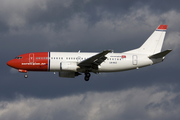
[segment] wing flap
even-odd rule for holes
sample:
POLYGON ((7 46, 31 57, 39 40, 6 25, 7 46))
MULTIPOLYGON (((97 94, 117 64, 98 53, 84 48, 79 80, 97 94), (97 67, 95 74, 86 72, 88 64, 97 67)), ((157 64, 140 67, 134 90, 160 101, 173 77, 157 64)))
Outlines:
POLYGON ((166 55, 172 51, 171 49, 167 50, 166 50, 162 52, 149 56, 149 58, 153 58, 157 59, 158 58, 162 58, 166 56, 166 55))

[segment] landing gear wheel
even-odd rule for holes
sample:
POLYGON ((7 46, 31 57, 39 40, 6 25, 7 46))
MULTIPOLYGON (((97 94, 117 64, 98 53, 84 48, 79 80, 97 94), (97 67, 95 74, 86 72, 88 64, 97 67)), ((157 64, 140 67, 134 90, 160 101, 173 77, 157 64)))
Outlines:
POLYGON ((85 76, 84 80, 85 78, 85 81, 89 81, 89 77, 85 76))
POLYGON ((25 74, 24 77, 27 78, 28 78, 28 74, 25 74))
POLYGON ((89 73, 84 74, 88 77, 90 77, 92 75, 89 73))
POLYGON ((85 81, 89 81, 89 79, 91 75, 89 72, 85 72, 85 78, 84 76, 85 81))

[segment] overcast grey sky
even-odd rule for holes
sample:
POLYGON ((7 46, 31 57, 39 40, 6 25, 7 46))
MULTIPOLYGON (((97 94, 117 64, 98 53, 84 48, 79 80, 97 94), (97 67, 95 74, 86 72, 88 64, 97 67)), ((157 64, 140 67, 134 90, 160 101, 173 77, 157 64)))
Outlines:
POLYGON ((58 119, 67 120, 135 120, 180 120, 180 73, 179 75, 180 68, 179 59, 180 47, 180 10, 179 6, 180 2, 165 0, 104 0, 0 0, 0 48, 1 58, 0 81, 0 120, 60 120, 58 119), (29 72, 28 80, 23 78, 24 74, 20 73, 6 65, 6 62, 18 55, 31 52, 57 51, 68 52, 81 50, 83 52, 99 52, 106 49, 112 49, 116 52, 122 52, 139 47, 151 34, 160 24, 167 24, 168 28, 163 48, 163 50, 170 49, 174 50, 166 57, 165 62, 137 70, 115 73, 100 74, 98 75, 93 74, 89 82, 83 81, 83 76, 79 76, 74 79, 59 78, 57 74, 45 72, 29 72))

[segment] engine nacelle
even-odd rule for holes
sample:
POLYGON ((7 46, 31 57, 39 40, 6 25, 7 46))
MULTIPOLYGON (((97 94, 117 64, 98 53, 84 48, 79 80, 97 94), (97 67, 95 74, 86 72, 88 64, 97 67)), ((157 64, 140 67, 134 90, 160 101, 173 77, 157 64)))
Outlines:
POLYGON ((60 70, 63 71, 72 71, 77 72, 77 69, 78 67, 76 62, 61 62, 60 65, 60 70))
POLYGON ((59 72, 59 77, 72 78, 74 78, 76 75, 76 73, 72 71, 63 71, 59 72))

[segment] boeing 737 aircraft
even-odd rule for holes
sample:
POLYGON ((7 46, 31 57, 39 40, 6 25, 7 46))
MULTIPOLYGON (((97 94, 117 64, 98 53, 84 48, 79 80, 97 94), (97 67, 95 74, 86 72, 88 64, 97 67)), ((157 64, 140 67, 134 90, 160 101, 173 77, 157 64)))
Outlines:
POLYGON ((90 72, 96 73, 105 72, 117 72, 135 69, 139 69, 139 68, 155 64, 163 61, 165 57, 168 53, 172 51, 171 49, 161 52, 161 50, 165 36, 167 28, 167 25, 160 25, 145 42, 142 46, 136 49, 121 53, 112 53, 112 50, 105 50, 99 53, 95 53, 77 52, 44 52, 28 53, 20 55, 11 60, 7 62, 7 65, 16 69, 20 72, 21 72, 25 73, 24 77, 27 78, 28 76, 27 72, 30 71, 42 71, 59 72, 59 77, 72 78, 76 76, 80 75, 83 73, 85 74, 85 78, 84 76, 85 81, 88 81, 91 75, 90 72))

